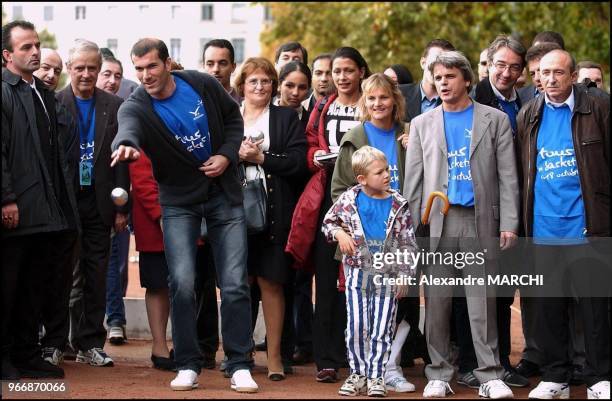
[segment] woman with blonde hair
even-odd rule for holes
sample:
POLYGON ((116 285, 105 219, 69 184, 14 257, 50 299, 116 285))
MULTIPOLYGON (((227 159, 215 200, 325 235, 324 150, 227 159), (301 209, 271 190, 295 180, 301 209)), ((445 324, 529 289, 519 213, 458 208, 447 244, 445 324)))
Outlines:
MULTIPOLYGON (((371 146, 383 152, 388 160, 391 181, 389 186, 401 193, 403 189, 403 183, 405 151, 402 141, 406 136, 407 129, 404 123, 405 107, 405 100, 396 83, 389 77, 382 73, 376 73, 361 83, 362 93, 357 105, 359 116, 361 123, 353 128, 343 136, 331 183, 332 198, 336 199, 347 189, 357 183, 351 163, 353 153, 364 146, 371 146)), ((385 383, 388 390, 399 392, 410 392, 415 391, 415 386, 404 378, 400 364, 401 356, 401 349, 410 329, 418 330, 418 327, 411 327, 403 320, 405 316, 415 309, 413 304, 419 302, 418 293, 399 301, 397 319, 399 326, 392 344, 391 352, 385 374, 385 383)))

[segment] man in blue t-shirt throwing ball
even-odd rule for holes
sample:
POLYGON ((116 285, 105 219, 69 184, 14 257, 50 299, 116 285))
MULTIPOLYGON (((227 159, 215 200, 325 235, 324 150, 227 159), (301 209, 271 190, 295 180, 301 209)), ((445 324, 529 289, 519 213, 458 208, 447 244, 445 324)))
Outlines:
POLYGON ((172 390, 190 390, 197 387, 202 359, 197 338, 195 283, 197 239, 199 235, 202 219, 206 220, 209 240, 212 246, 219 287, 222 295, 221 304, 223 348, 228 358, 227 370, 231 377, 231 389, 240 392, 255 392, 259 389, 249 373, 253 363, 250 353, 253 347, 251 328, 250 299, 246 267, 246 230, 241 187, 237 174, 238 152, 243 136, 243 122, 238 106, 214 77, 194 71, 171 71, 171 62, 166 45, 160 39, 147 38, 137 41, 130 54, 141 84, 119 111, 119 133, 113 144, 113 165, 120 161, 138 160, 141 147, 151 159, 154 176, 158 182, 166 257, 168 265, 174 349, 178 375, 171 383, 172 390))

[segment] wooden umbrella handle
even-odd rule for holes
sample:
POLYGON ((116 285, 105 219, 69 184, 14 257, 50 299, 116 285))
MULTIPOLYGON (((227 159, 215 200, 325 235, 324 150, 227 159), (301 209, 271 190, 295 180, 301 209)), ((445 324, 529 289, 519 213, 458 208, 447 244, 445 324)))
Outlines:
POLYGON ((442 209, 442 214, 446 215, 448 211, 450 206, 447 195, 439 191, 434 191, 429 195, 425 210, 421 220, 423 225, 429 224, 429 217, 431 210, 432 205, 435 198, 438 197, 443 201, 444 205, 442 209))

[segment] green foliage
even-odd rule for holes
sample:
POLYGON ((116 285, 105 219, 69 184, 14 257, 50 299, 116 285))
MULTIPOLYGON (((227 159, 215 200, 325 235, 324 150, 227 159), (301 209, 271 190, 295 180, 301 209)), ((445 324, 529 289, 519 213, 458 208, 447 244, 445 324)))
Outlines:
POLYGON ((41 42, 41 48, 46 48, 57 49, 57 43, 55 35, 47 31, 47 29, 46 28, 41 31, 38 32, 39 39, 41 42))
POLYGON ((311 59, 323 52, 332 52, 340 46, 351 46, 357 48, 365 57, 372 71, 381 71, 390 64, 401 63, 407 66, 417 79, 421 74, 419 60, 426 43, 435 37, 448 39, 476 65, 479 54, 498 34, 514 34, 528 49, 534 36, 540 31, 549 30, 561 33, 565 39, 566 47, 578 61, 588 59, 600 63, 609 74, 610 40, 609 36, 610 18, 610 3, 564 3, 532 2, 524 3, 506 2, 502 3, 492 2, 469 3, 457 2, 438 3, 432 2, 359 2, 355 3, 335 2, 305 2, 291 3, 264 2, 270 8, 273 20, 261 34, 262 55, 272 59, 277 46, 289 40, 298 40, 308 49, 311 59))

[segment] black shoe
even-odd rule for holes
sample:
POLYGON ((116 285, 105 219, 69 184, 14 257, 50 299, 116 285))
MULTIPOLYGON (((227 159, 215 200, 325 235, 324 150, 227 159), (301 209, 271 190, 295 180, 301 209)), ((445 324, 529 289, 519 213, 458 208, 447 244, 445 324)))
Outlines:
POLYGON ((292 356, 294 366, 295 365, 301 365, 311 363, 314 361, 312 353, 304 350, 298 349, 292 356))
POLYGON ((2 357, 2 372, 1 376, 2 380, 11 381, 15 381, 20 379, 20 375, 19 371, 15 368, 11 362, 9 357, 2 357))
POLYGON ((263 342, 256 344, 255 345, 255 350, 258 351, 267 351, 267 344, 265 340, 263 342))
POLYGON ((530 384, 528 379, 513 370, 505 370, 502 379, 506 385, 514 387, 526 387, 530 384))
POLYGON ((175 360, 174 362, 174 352, 172 349, 168 358, 151 355, 151 359, 154 368, 162 370, 171 371, 177 371, 175 360))
POLYGON ((530 361, 522 359, 519 363, 515 368, 516 373, 526 378, 528 378, 540 375, 540 369, 538 365, 530 361))
POLYGON ((283 372, 285 375, 294 373, 294 370, 292 362, 287 360, 282 360, 283 370, 283 372))
POLYGON ((569 381, 569 384, 575 386, 581 385, 585 383, 584 380, 583 368, 579 365, 573 365, 573 368, 571 373, 571 377, 569 381))
POLYGON ((19 373, 22 378, 64 378, 64 370, 61 368, 53 365, 42 359, 42 356, 36 356, 27 361, 21 362, 17 362, 13 365, 18 369, 19 373))
POLYGON ((215 354, 203 354, 203 361, 201 365, 202 369, 215 369, 216 365, 216 363, 215 354))
POLYGON ((69 360, 73 361, 76 360, 77 352, 70 344, 66 344, 65 349, 63 352, 64 361, 65 360, 69 360))
POLYGON ((480 383, 479 381, 471 371, 469 371, 465 373, 458 373, 457 376, 457 383, 474 389, 479 389, 480 387, 480 383))

